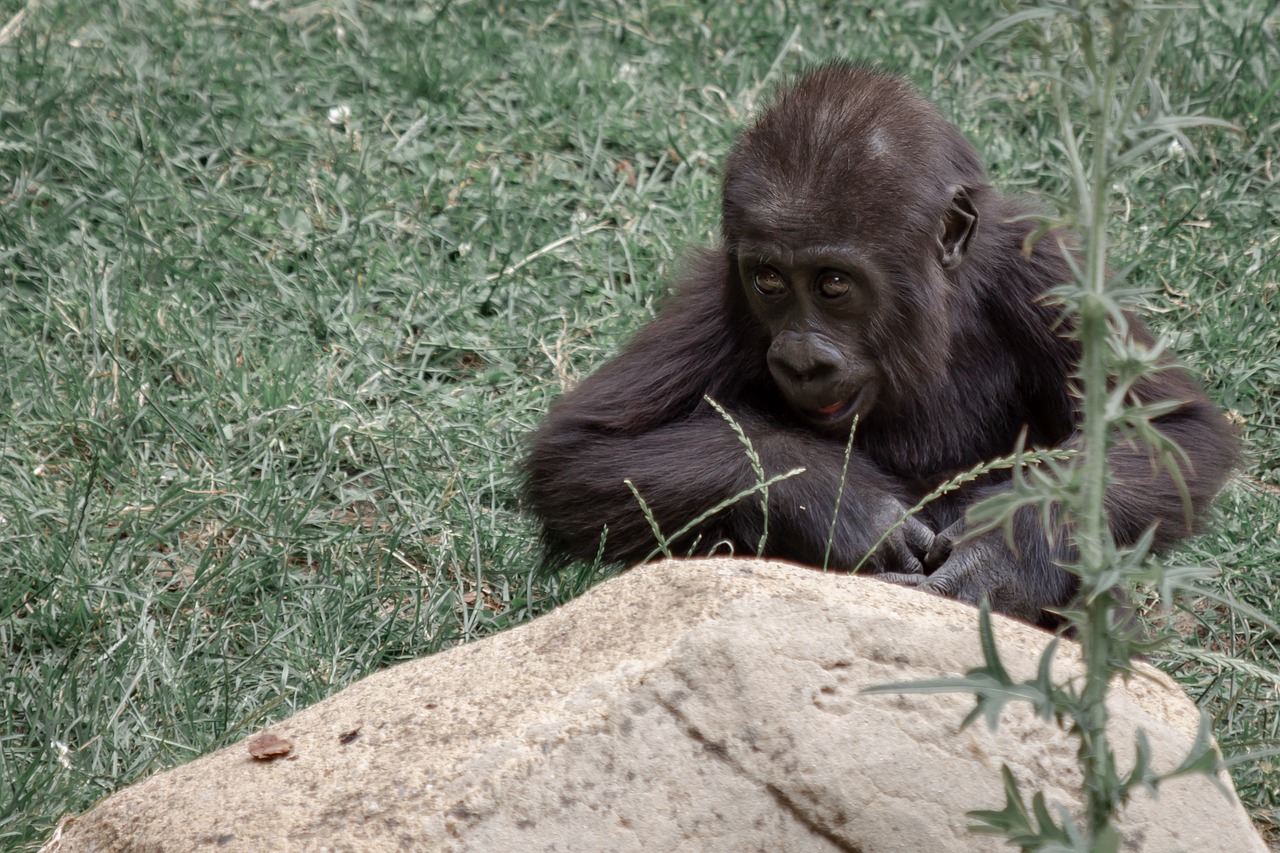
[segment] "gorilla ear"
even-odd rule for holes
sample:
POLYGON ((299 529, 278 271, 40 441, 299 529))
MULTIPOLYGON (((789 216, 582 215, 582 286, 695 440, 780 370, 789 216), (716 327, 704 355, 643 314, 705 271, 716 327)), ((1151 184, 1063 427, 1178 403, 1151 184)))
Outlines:
POLYGON ((968 245, 978 226, 978 212, 962 186, 956 186, 953 191, 951 202, 943 218, 937 240, 939 251, 939 262, 944 269, 951 270, 959 266, 964 259, 968 245))

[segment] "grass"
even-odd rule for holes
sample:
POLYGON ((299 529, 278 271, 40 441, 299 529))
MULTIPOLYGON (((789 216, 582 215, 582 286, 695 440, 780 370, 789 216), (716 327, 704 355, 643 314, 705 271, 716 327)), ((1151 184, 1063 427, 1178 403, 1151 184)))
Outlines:
MULTIPOLYGON (((978 145, 1000 187, 1052 195, 1063 187, 1052 119, 1032 73, 1036 57, 1015 47, 978 53, 949 70, 948 61, 1000 11, 958 3, 597 3, 537 0, 521 4, 128 0, 113 4, 0 1, 0 849, 36 846, 59 817, 149 773, 233 741, 379 668, 518 624, 579 593, 598 577, 588 565, 536 580, 536 531, 515 505, 521 441, 559 391, 606 358, 654 311, 689 247, 716 239, 719 162, 771 82, 811 61, 842 55, 884 62, 914 78, 978 145)), ((1220 1, 1180 16, 1157 65, 1175 112, 1207 112, 1238 124, 1239 134, 1209 129, 1150 159, 1124 184, 1115 265, 1135 264, 1145 312, 1240 424, 1248 453, 1211 530, 1171 558, 1221 567, 1220 589, 1279 619, 1280 501, 1280 144, 1280 17, 1273 3, 1220 1)), ((1192 603, 1173 620, 1186 638, 1163 663, 1208 710, 1228 755, 1280 747, 1276 637, 1212 603, 1192 603)), ((1241 795, 1264 826, 1280 826, 1280 762, 1262 757, 1234 768, 1241 795)))

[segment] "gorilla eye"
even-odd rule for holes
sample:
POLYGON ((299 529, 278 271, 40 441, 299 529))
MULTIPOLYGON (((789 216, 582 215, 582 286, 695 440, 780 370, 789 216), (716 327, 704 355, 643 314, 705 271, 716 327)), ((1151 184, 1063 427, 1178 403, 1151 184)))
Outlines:
POLYGON ((843 274, 834 272, 827 272, 820 276, 818 282, 818 290, 824 297, 833 298, 839 297, 848 293, 851 286, 849 277, 843 274))
POLYGON ((771 296, 778 295, 786 288, 786 284, 780 273, 772 267, 765 266, 757 269, 754 274, 753 281, 756 290, 764 295, 771 296))

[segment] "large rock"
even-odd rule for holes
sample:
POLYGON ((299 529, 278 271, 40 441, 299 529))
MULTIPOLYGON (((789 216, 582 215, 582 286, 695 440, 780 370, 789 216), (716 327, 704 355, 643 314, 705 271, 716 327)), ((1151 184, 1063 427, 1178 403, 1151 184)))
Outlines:
MULTIPOLYGON (((1074 743, 1020 706, 1007 710, 994 734, 981 723, 959 730, 973 698, 956 695, 859 695, 866 685, 960 673, 980 661, 974 609, 877 581, 779 564, 721 559, 642 566, 524 627, 376 674, 271 729, 294 746, 287 758, 255 760, 244 742, 146 780, 113 796, 65 829, 59 851, 400 851, 960 851, 1004 849, 996 839, 968 834, 966 810, 1003 807, 1000 766, 1007 763, 1022 784, 1044 790, 1052 801, 1077 806, 1074 743)), ((1239 803, 1199 776, 1167 782, 1156 801, 1140 795, 1125 813, 1126 851, 1265 851, 1239 803)), ((1149 676, 1116 686, 1111 702, 1116 743, 1128 746, 1138 725, 1147 732, 1158 766, 1172 766, 1185 755, 1198 725, 1198 711, 1165 677, 1144 667, 1149 676)), ((997 637, 1007 665, 1018 675, 1032 674, 1047 634, 997 617, 997 637)), ((1062 668, 1076 648, 1064 643, 1062 668)))

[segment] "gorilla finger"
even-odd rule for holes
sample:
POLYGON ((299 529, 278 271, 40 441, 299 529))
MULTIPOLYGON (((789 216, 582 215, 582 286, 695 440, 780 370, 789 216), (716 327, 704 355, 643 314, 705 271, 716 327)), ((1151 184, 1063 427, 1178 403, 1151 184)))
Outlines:
POLYGON ((936 572, 945 564, 952 554, 953 541, 941 532, 934 539, 929 549, 924 556, 923 561, 926 570, 936 572))
POLYGON ((953 552, 943 565, 928 576, 927 581, 922 586, 943 596, 955 598, 964 598, 960 594, 974 574, 980 570, 980 553, 967 550, 963 552, 953 552))
POLYGON ((913 516, 905 519, 902 530, 903 536, 908 547, 916 556, 923 558, 930 552, 936 540, 936 535, 931 529, 913 516))
POLYGON ((914 574, 895 572, 887 572, 874 575, 875 578, 888 582, 904 586, 919 587, 927 579, 925 575, 921 574, 914 574))
POLYGON ((904 528, 900 527, 893 530, 881 545, 874 557, 879 571, 893 571, 911 573, 923 573, 923 566, 915 550, 906 535, 904 528))
POLYGON ((953 552, 956 540, 963 536, 963 522, 957 522, 936 534, 929 549, 924 558, 923 562, 927 569, 937 571, 948 561, 953 552))
POLYGON ((895 537, 888 543, 889 551, 893 559, 893 564, 904 572, 910 574, 917 574, 924 576, 925 572, 924 566, 908 541, 901 538, 895 537))
POLYGON ((954 597, 954 592, 958 585, 956 579, 948 574, 946 575, 936 572, 932 575, 928 576, 919 586, 920 588, 937 594, 946 597, 954 597))

